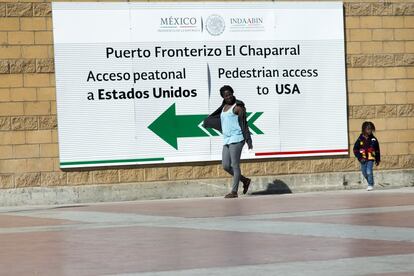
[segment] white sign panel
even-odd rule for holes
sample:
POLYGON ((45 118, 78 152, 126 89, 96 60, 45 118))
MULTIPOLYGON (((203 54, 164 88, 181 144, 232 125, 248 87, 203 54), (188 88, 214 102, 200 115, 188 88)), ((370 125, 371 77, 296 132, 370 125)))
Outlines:
POLYGON ((219 107, 222 101, 219 90, 224 85, 232 85, 236 97, 245 103, 254 147, 253 152, 243 152, 242 159, 348 154, 346 91, 344 45, 343 7, 341 2, 313 3, 254 3, 212 3, 208 2, 186 3, 59 3, 53 2, 53 15, 60 163, 61 168, 220 160, 223 141, 219 132, 202 127, 203 119, 219 107))

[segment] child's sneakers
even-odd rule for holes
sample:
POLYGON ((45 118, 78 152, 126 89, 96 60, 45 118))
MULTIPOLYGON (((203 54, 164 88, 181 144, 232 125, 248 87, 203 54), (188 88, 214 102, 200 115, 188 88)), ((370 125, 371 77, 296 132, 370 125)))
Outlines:
POLYGON ((374 189, 373 186, 368 186, 366 190, 368 191, 372 191, 374 189))

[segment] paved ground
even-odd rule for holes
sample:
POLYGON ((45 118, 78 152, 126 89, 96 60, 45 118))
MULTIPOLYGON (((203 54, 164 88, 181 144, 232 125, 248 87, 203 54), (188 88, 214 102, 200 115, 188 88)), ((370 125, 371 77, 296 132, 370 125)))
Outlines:
POLYGON ((236 199, 213 198, 174 200, 166 200, 63 206, 0 208, 0 275, 190 275, 304 275, 308 276, 375 275, 383 276, 387 275, 402 276, 414 275, 414 187, 405 189, 369 192, 363 191, 352 191, 243 197, 236 199))

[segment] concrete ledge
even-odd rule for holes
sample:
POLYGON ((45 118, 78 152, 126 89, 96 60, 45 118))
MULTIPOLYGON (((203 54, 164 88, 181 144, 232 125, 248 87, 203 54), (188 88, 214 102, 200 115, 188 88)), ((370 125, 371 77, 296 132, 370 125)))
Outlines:
MULTIPOLYGON (((54 187, 35 187, 0 190, 0 206, 39 205, 84 203, 94 202, 129 201, 138 200, 177 198, 222 196, 230 190, 231 178, 224 179, 206 179, 186 181, 176 181, 133 183, 129 183, 105 185, 70 186, 54 187)), ((250 195, 293 193, 316 191, 341 190, 348 189, 363 189, 367 186, 363 180, 360 172, 340 172, 336 173, 301 174, 253 177, 250 195)), ((376 189, 383 189, 407 187, 414 186, 414 169, 406 170, 387 170, 374 172, 376 189)))

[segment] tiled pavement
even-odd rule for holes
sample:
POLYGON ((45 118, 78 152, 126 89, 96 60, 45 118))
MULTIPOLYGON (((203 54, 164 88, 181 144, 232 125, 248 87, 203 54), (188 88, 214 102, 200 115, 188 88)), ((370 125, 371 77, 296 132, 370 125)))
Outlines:
POLYGON ((0 208, 0 275, 283 275, 329 276, 354 275, 402 276, 414 275, 414 187, 404 189, 368 192, 364 191, 351 191, 243 197, 236 199, 212 198, 91 204, 67 206, 51 206, 0 208))

